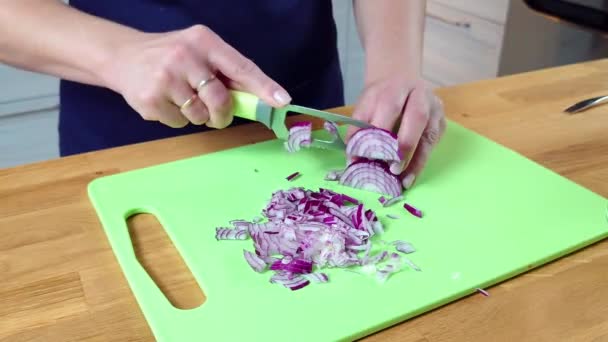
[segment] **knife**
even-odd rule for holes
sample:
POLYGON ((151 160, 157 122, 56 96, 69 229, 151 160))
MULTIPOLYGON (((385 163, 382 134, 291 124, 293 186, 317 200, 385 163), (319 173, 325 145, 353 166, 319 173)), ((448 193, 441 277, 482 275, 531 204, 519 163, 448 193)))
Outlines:
MULTIPOLYGON (((373 127, 371 124, 350 118, 350 117, 306 107, 297 105, 289 105, 279 108, 275 108, 267 104, 255 95, 240 91, 231 90, 233 105, 234 116, 260 122, 273 131, 279 139, 287 140, 289 135, 289 131, 285 123, 285 120, 288 112, 303 114, 319 118, 336 123, 341 123, 353 125, 360 128, 366 128, 373 127)), ((343 150, 346 148, 343 139, 335 139, 332 141, 321 140, 313 137, 311 146, 319 148, 343 150)))
POLYGON ((583 111, 591 107, 598 105, 602 103, 608 102, 608 96, 600 96, 581 101, 571 106, 564 110, 566 112, 572 114, 582 111, 583 111))

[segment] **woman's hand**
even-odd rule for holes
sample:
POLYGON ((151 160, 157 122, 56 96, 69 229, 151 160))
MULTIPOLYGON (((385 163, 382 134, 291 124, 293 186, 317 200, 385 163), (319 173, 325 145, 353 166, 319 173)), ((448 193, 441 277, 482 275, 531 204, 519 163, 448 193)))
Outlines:
MULTIPOLYGON (((400 147, 404 154, 404 161, 399 170, 392 170, 395 174, 400 174, 403 184, 406 189, 411 187, 415 179, 423 169, 430 154, 444 133, 446 125, 442 102, 421 79, 411 80, 401 76, 389 76, 369 83, 364 90, 356 106, 353 117, 371 124, 397 133, 400 147)), ((357 129, 353 128, 349 130, 349 138, 357 129)))
POLYGON ((278 107, 288 104, 291 100, 290 96, 282 87, 267 76, 250 60, 243 56, 208 28, 198 25, 184 30, 165 33, 136 33, 129 42, 116 51, 114 57, 104 72, 108 87, 122 94, 128 103, 146 120, 159 121, 171 127, 183 127, 190 122, 197 125, 205 124, 210 127, 223 128, 232 123, 231 98, 228 88, 247 91, 256 95, 268 104, 278 107))

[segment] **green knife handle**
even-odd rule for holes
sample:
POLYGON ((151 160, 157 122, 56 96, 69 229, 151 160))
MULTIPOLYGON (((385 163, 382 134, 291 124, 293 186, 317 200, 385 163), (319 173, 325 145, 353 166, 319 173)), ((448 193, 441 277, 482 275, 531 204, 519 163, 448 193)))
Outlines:
POLYGON ((257 109, 259 101, 260 101, 258 97, 252 94, 234 90, 230 90, 233 102, 233 115, 237 117, 243 118, 255 121, 257 116, 257 109))

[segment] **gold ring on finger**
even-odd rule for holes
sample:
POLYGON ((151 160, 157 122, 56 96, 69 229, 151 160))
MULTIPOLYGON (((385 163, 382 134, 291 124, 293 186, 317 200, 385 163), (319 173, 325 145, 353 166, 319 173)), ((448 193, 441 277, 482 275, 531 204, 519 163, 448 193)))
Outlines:
POLYGON ((215 75, 211 75, 209 78, 205 79, 204 79, 199 83, 197 87, 197 91, 200 92, 203 87, 215 79, 216 77, 215 75))
POLYGON ((185 103, 180 106, 180 111, 182 111, 188 107, 195 101, 198 96, 197 94, 193 94, 185 103))

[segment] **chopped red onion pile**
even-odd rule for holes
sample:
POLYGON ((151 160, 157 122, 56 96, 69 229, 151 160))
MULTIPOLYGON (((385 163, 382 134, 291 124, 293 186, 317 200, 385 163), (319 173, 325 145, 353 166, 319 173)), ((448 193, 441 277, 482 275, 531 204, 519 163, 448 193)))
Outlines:
MULTIPOLYGON (((298 290, 312 283, 325 283, 329 281, 328 275, 321 270, 329 268, 348 268, 352 266, 362 266, 367 272, 374 273, 379 281, 384 282, 391 274, 401 271, 403 262, 418 270, 417 266, 397 253, 384 250, 371 255, 372 237, 385 231, 374 211, 368 209, 356 199, 327 189, 313 191, 295 187, 285 191, 280 190, 273 193, 269 204, 261 211, 266 221, 249 222, 242 220, 230 221, 234 228, 216 227, 216 240, 244 240, 252 237, 255 253, 244 249, 244 258, 253 270, 260 273, 269 270, 274 272, 270 279, 271 283, 279 284, 292 290, 298 290)), ((409 253, 415 251, 410 243, 398 240, 385 246, 393 246, 398 252, 409 253)))
POLYGON ((287 151, 291 153, 299 151, 303 147, 309 147, 312 141, 312 122, 296 122, 289 130, 289 135, 287 140, 284 144, 287 151))

